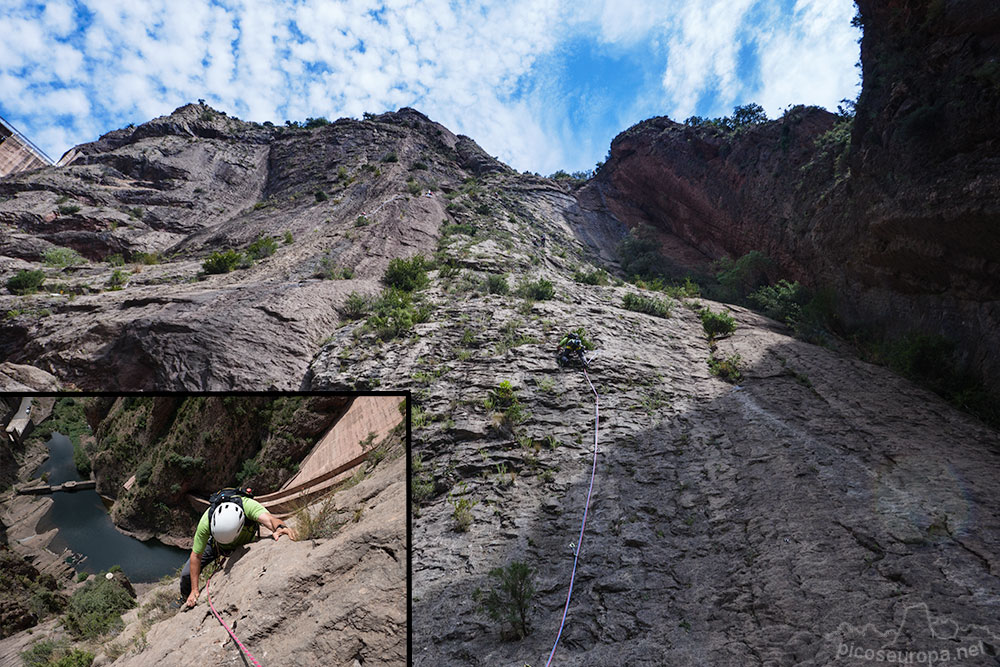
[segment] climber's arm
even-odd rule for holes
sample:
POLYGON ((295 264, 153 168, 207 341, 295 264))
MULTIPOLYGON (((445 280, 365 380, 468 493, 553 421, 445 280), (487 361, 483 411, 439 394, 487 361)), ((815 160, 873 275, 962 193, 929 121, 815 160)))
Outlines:
POLYGON ((283 521, 268 512, 263 512, 257 519, 258 522, 272 531, 272 536, 275 540, 279 539, 281 535, 288 535, 290 539, 294 541, 295 537, 289 526, 283 521))

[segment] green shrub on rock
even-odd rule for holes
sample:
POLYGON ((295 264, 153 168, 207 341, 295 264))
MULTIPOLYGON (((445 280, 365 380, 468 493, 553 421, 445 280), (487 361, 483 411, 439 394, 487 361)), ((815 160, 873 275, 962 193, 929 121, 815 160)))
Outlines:
POLYGON ((429 278, 427 272, 430 267, 426 259, 420 254, 407 259, 397 258, 391 260, 381 281, 388 287, 410 292, 424 288, 429 284, 429 278))
POLYGON ((59 641, 47 640, 37 642, 28 649, 20 654, 23 667, 90 667, 95 656, 88 652, 78 649, 69 649, 69 642, 64 639, 59 641))
POLYGON ((120 630, 122 626, 121 613, 135 606, 135 602, 126 590, 113 579, 107 579, 103 576, 98 576, 87 581, 84 586, 75 592, 68 603, 63 623, 73 636, 80 638, 95 638, 110 632, 120 630))
POLYGON ((509 293, 509 286, 507 280, 506 275, 502 274, 489 274, 486 279, 484 286, 487 293, 492 294, 504 295, 509 293))
POLYGON ((42 270, 21 270, 14 276, 6 281, 6 286, 9 291, 14 294, 21 295, 29 294, 39 290, 43 284, 46 276, 42 270))
POLYGON ((479 603, 480 610, 484 612, 492 619, 502 624, 501 633, 507 638, 518 639, 526 637, 531 631, 529 616, 535 591, 533 581, 534 572, 526 563, 515 561, 506 566, 492 569, 489 574, 494 583, 492 588, 485 591, 478 589, 474 592, 473 599, 479 603))
POLYGON ((271 255, 277 250, 277 240, 270 237, 260 236, 247 247, 247 255, 254 260, 262 259, 271 255))
POLYGON ((733 332, 736 327, 736 323, 733 317, 724 311, 717 313, 705 308, 700 314, 701 319, 705 333, 711 339, 727 336, 733 332))
POLYGON ((623 304, 626 309, 644 313, 663 318, 668 318, 671 313, 671 305, 669 301, 652 297, 647 297, 629 292, 624 295, 623 300, 623 304))
POLYGON ((541 279, 534 281, 529 281, 521 284, 518 289, 519 295, 527 299, 537 300, 536 301, 552 299, 555 294, 553 283, 546 279, 541 279))
POLYGON ((244 261, 244 255, 231 249, 226 251, 216 251, 210 254, 208 258, 203 263, 203 270, 208 274, 218 274, 231 272, 244 261))

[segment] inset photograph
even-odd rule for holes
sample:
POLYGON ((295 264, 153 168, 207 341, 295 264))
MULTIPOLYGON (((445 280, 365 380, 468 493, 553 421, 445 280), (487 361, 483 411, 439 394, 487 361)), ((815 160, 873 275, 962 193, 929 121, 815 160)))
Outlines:
POLYGON ((0 665, 267 665, 407 665, 407 510, 406 504, 407 394, 323 394, 16 395, 0 395, 0 665))

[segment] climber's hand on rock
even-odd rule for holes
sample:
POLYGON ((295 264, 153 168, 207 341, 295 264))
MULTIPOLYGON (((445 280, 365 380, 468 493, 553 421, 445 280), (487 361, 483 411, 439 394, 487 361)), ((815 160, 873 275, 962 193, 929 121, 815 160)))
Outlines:
POLYGON ((199 594, 199 591, 195 590, 192 590, 187 599, 185 603, 185 608, 192 608, 196 605, 199 594))
POLYGON ((290 539, 294 541, 294 536, 291 530, 285 525, 281 525, 272 535, 273 539, 277 541, 281 535, 288 535, 290 539))

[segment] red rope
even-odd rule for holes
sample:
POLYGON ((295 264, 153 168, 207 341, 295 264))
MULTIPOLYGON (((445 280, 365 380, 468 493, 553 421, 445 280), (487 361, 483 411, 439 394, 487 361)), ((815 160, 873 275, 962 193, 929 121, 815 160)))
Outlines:
POLYGON ((242 643, 231 629, 223 620, 219 613, 215 609, 211 599, 209 588, 211 577, 206 580, 206 592, 211 610, 215 617, 226 630, 239 648, 249 659, 251 663, 257 667, 262 667, 249 651, 242 643))
POLYGON ((569 589, 560 627, 546 665, 548 667, 552 661, 564 627, 572 593, 580 550, 581 550, 587 515, 591 498, 596 470, 598 447, 599 415, 599 396, 584 367, 583 371, 589 385, 595 396, 595 419, 594 442, 594 453, 591 478, 581 526, 580 535, 576 547, 569 589))

